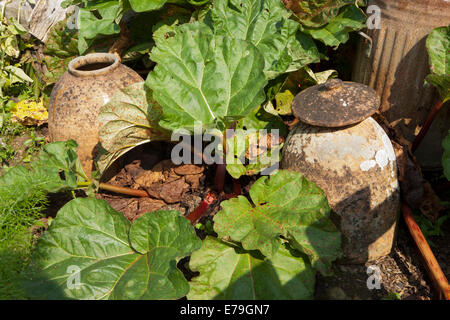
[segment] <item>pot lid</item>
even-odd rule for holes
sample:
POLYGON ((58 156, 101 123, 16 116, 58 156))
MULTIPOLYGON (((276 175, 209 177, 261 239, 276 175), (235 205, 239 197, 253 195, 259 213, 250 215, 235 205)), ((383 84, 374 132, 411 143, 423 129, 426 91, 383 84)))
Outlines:
POLYGON ((380 105, 380 100, 374 89, 359 83, 347 81, 343 81, 339 79, 331 79, 324 83, 310 87, 296 95, 292 104, 292 113, 301 121, 311 125, 326 127, 339 127, 358 123, 369 117, 377 111, 380 105))

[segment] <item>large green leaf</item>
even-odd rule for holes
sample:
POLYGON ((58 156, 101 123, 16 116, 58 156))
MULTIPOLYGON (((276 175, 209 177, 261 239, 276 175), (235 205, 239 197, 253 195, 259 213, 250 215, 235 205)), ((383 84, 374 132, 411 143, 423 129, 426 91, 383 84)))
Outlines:
POLYGON ((435 28, 427 38, 426 45, 428 51, 431 74, 427 76, 426 81, 434 85, 438 90, 444 103, 450 99, 450 26, 443 27, 435 28))
POLYGON ((444 170, 444 174, 449 181, 450 179, 450 130, 449 133, 443 141, 442 144, 444 151, 442 161, 443 166, 444 170))
POLYGON ((234 121, 246 116, 264 100, 264 87, 267 82, 263 72, 264 64, 264 58, 255 46, 249 42, 220 36, 215 36, 209 27, 202 23, 196 23, 180 25, 174 31, 175 35, 166 39, 160 38, 155 39, 156 45, 151 54, 151 59, 157 63, 154 71, 150 73, 146 81, 147 85, 153 90, 153 96, 163 108, 163 114, 160 125, 168 129, 173 130, 184 128, 193 132, 194 122, 199 122, 203 125, 203 129, 216 128, 223 129, 228 126, 234 121))
POLYGON ((223 209, 214 216, 214 229, 220 238, 228 237, 235 241, 241 242, 245 250, 259 250, 267 257, 272 257, 279 249, 282 242, 280 235, 289 240, 294 247, 310 257, 312 265, 325 274, 328 273, 331 262, 340 256, 340 234, 329 218, 330 209, 326 198, 322 190, 313 183, 308 181, 299 173, 288 170, 281 170, 269 177, 262 177, 253 184, 250 190, 250 196, 252 203, 243 195, 220 203, 223 209))
POLYGON ((329 23, 322 27, 318 28, 306 27, 307 26, 302 27, 302 31, 309 34, 314 38, 321 41, 328 46, 336 47, 345 42, 349 39, 349 32, 356 31, 364 28, 365 26, 366 17, 361 9, 354 5, 350 5, 343 8, 338 15, 329 21, 329 23))
POLYGON ((116 91, 111 100, 101 108, 98 118, 100 126, 99 136, 102 146, 108 153, 101 155, 98 161, 100 171, 102 172, 114 161, 122 155, 137 146, 151 141, 164 140, 168 139, 168 134, 158 125, 161 115, 161 107, 151 98, 151 91, 144 86, 144 82, 140 82, 116 91))
POLYGON ((271 259, 265 259, 258 251, 245 251, 240 247, 231 243, 223 242, 215 238, 208 237, 203 241, 202 248, 192 254, 189 265, 192 270, 200 272, 200 276, 193 278, 190 283, 191 289, 188 295, 188 299, 202 299, 206 300, 213 299, 241 300, 280 299, 309 299, 313 297, 315 281, 315 271, 304 261, 300 255, 284 245, 280 249, 271 259))
POLYGON ((29 268, 30 278, 24 285, 33 297, 52 299, 175 299, 183 297, 189 290, 189 285, 181 272, 176 267, 176 260, 199 248, 201 244, 189 222, 176 211, 157 211, 143 215, 130 226, 129 221, 120 213, 111 208, 106 201, 90 198, 79 198, 71 201, 62 208, 51 225, 38 242, 29 268), (79 282, 75 280, 78 276, 79 282))
POLYGON ((450 26, 444 26, 436 28, 431 32, 427 38, 426 42, 426 46, 428 51, 429 56, 430 68, 432 73, 440 75, 450 75, 450 26))
POLYGON ((306 1, 298 0, 284 0, 287 7, 294 11, 294 12, 299 18, 302 24, 306 26, 313 27, 317 28, 323 26, 338 15, 340 9, 348 4, 357 3, 364 6, 367 1, 363 0, 310 0, 306 1))
POLYGON ((268 79, 272 79, 282 73, 296 70, 310 63, 319 61, 319 55, 316 47, 310 37, 298 31, 300 25, 296 21, 289 19, 292 13, 285 9, 285 8, 280 0, 268 0, 264 1, 254 0, 215 0, 210 13, 211 17, 210 24, 217 34, 239 39, 251 41, 260 51, 263 55, 265 59, 265 65, 264 69, 268 79))
MULTIPOLYGON (((47 192, 56 192, 65 189, 73 189, 77 187, 77 181, 82 179, 77 172, 84 174, 81 168, 81 164, 76 153, 77 145, 74 140, 68 140, 45 145, 42 150, 39 160, 32 163, 30 175, 35 179, 42 181, 39 185, 41 189, 47 192)), ((38 186, 29 186, 32 187, 38 187, 38 186)))

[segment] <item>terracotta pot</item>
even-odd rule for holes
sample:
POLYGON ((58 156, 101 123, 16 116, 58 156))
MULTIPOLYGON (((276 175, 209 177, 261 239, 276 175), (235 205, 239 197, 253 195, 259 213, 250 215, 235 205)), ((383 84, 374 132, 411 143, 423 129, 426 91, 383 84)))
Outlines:
POLYGON ((343 263, 362 263, 373 260, 390 253, 394 242, 400 209, 400 196, 395 153, 389 138, 382 128, 371 116, 379 107, 379 99, 373 90, 361 84, 341 81, 336 78, 324 84, 311 87, 299 93, 294 100, 292 108, 294 114, 300 121, 287 137, 282 153, 281 168, 298 171, 324 191, 332 211, 332 217, 342 236, 343 263))
MULTIPOLYGON (((450 25, 450 2, 446 0, 370 0, 368 5, 377 5, 381 11, 381 20, 380 29, 367 30, 367 34, 372 38, 372 47, 370 55, 366 56, 369 42, 361 38, 353 75, 353 80, 367 85, 375 89, 381 99, 381 112, 392 125, 400 129, 405 137, 412 142, 418 133, 426 118, 439 96, 437 90, 432 86, 424 87, 424 79, 430 72, 426 47, 426 37, 435 27, 450 25)), ((417 159, 423 167, 432 169, 441 167, 441 161, 443 150, 441 144, 450 127, 450 108, 442 108, 436 118, 427 135, 416 152, 417 159)))
POLYGON ((101 107, 109 101, 116 90, 123 88, 133 83, 144 80, 136 72, 120 63, 119 59, 116 55, 107 53, 95 53, 76 58, 69 63, 68 71, 63 74, 56 84, 51 94, 49 110, 49 133, 51 142, 72 139, 76 140, 79 146, 78 155, 85 171, 89 178, 93 167, 93 160, 97 155, 98 132, 99 126, 97 117, 101 107))

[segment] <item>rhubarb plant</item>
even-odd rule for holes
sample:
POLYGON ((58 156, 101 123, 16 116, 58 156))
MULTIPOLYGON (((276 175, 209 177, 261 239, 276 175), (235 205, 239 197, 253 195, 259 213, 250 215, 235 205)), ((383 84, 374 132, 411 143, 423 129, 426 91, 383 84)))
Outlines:
MULTIPOLYGON (((431 73, 426 78, 426 83, 434 85, 438 91, 440 96, 440 100, 434 107, 434 117, 445 103, 450 100, 450 26, 442 26, 434 29, 427 38, 426 45, 429 57, 429 61, 431 73)), ((442 145, 444 152, 442 158, 442 163, 445 177, 450 181, 450 134, 443 140, 442 145)), ((428 125, 422 136, 425 134, 429 127, 428 125)))
POLYGON ((318 51, 311 37, 299 31, 300 24, 290 18, 293 13, 286 9, 281 1, 277 0, 258 1, 250 0, 215 0, 205 20, 215 33, 237 39, 248 40, 256 46, 264 56, 265 62, 264 70, 267 78, 271 79, 281 74, 297 70, 309 64, 320 61, 318 51))
POLYGON ((340 239, 339 232, 329 218, 330 210, 326 197, 321 189, 298 173, 290 170, 280 170, 269 177, 265 176, 258 179, 250 189, 250 200, 242 196, 222 202, 222 210, 216 214, 214 228, 220 238, 229 238, 234 241, 241 242, 244 249, 249 250, 258 250, 265 256, 269 258, 275 254, 286 240, 295 248, 308 256, 313 266, 325 274, 329 273, 331 262, 340 256, 340 239))
POLYGON ((279 299, 289 300, 308 299, 313 299, 315 280, 315 271, 303 258, 301 254, 295 251, 287 244, 283 244, 274 256, 267 260, 259 251, 246 251, 238 244, 221 240, 208 236, 203 242, 201 249, 193 253, 190 260, 190 267, 194 270, 199 271, 200 275, 192 279, 190 283, 191 288, 187 297, 188 299, 203 300, 215 299, 228 300, 255 300, 268 299, 272 300, 279 299))
POLYGON ((450 26, 445 26, 434 29, 427 38, 426 45, 429 56, 429 61, 431 73, 426 78, 426 82, 435 86, 439 92, 442 102, 444 103, 450 99, 450 26))
POLYGON ((119 90, 114 94, 110 101, 101 108, 98 119, 100 127, 99 133, 101 145, 106 151, 100 154, 97 160, 98 168, 102 172, 111 165, 114 161, 127 152, 135 147, 148 142, 154 141, 169 140, 169 135, 158 123, 161 117, 161 108, 151 95, 151 91, 144 88, 144 82, 140 82, 119 90))
POLYGON ((229 127, 234 121, 244 117, 264 101, 264 87, 267 82, 263 72, 264 66, 264 57, 252 43, 238 39, 215 35, 209 27, 202 23, 196 22, 189 24, 184 24, 174 29, 174 36, 157 40, 156 45, 151 54, 151 59, 157 63, 156 67, 148 76, 146 83, 163 110, 160 125, 168 130, 186 129, 192 133, 196 122, 201 123, 204 129, 216 128, 223 130, 229 127))
POLYGON ((199 248, 201 244, 189 222, 176 211, 157 211, 143 215, 132 224, 120 213, 111 208, 106 201, 92 198, 77 198, 66 204, 58 213, 57 217, 39 241, 32 257, 32 261, 26 272, 28 279, 23 283, 30 296, 44 299, 179 299, 189 292, 189 285, 183 274, 176 266, 179 259, 188 255, 199 248))
POLYGON ((214 216, 214 230, 219 238, 208 237, 204 240, 201 249, 193 253, 190 260, 190 268, 200 273, 199 277, 194 277, 191 282, 191 289, 187 297, 191 299, 309 299, 313 297, 316 269, 324 274, 330 274, 331 262, 340 257, 340 234, 329 218, 330 209, 323 193, 317 186, 307 180, 299 173, 287 170, 281 170, 271 176, 258 179, 250 188, 250 199, 240 196, 221 203, 222 210, 214 216))

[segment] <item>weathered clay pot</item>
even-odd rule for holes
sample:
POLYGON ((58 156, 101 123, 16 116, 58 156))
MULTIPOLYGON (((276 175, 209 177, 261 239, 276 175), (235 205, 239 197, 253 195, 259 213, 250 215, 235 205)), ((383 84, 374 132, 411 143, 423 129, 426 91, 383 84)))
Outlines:
POLYGON ((63 74, 56 84, 51 94, 49 110, 49 133, 51 142, 72 139, 76 140, 79 146, 78 154, 86 174, 90 176, 93 166, 93 161, 96 157, 97 149, 99 124, 97 119, 100 108, 110 100, 115 91, 136 82, 144 81, 136 72, 120 63, 119 59, 115 54, 101 53, 95 53, 79 57, 69 62, 68 71, 63 74))
POLYGON ((348 83, 349 89, 341 89, 338 80, 334 82, 309 88, 299 94, 294 101, 293 112, 301 121, 312 122, 316 125, 301 122, 290 132, 284 147, 281 168, 296 170, 318 185, 325 193, 333 212, 333 217, 342 234, 343 261, 350 263, 363 263, 388 254, 391 250, 395 236, 396 225, 400 207, 399 188, 395 153, 388 136, 373 118, 364 116, 364 112, 373 113, 379 105, 379 101, 369 90, 365 90, 363 85, 348 83), (375 108, 365 108, 363 103, 375 103, 375 108), (295 103, 302 105, 295 110, 295 103), (352 94, 359 95, 352 99, 352 94), (329 124, 333 127, 324 127, 329 124))
MULTIPOLYGON (((367 30, 367 34, 371 37, 372 41, 370 56, 366 56, 369 42, 361 37, 353 75, 353 80, 367 85, 375 89, 381 99, 381 112, 393 126, 400 129, 405 137, 412 142, 426 119, 427 115, 440 95, 433 86, 424 87, 424 79, 430 72, 426 45, 426 37, 435 27, 450 25, 450 2, 446 0, 370 0, 368 4, 380 7, 381 17, 380 29, 367 30)), ((441 143, 450 128, 450 108, 442 108, 417 151, 416 156, 422 167, 430 169, 441 167, 441 160, 443 151, 441 143)))

